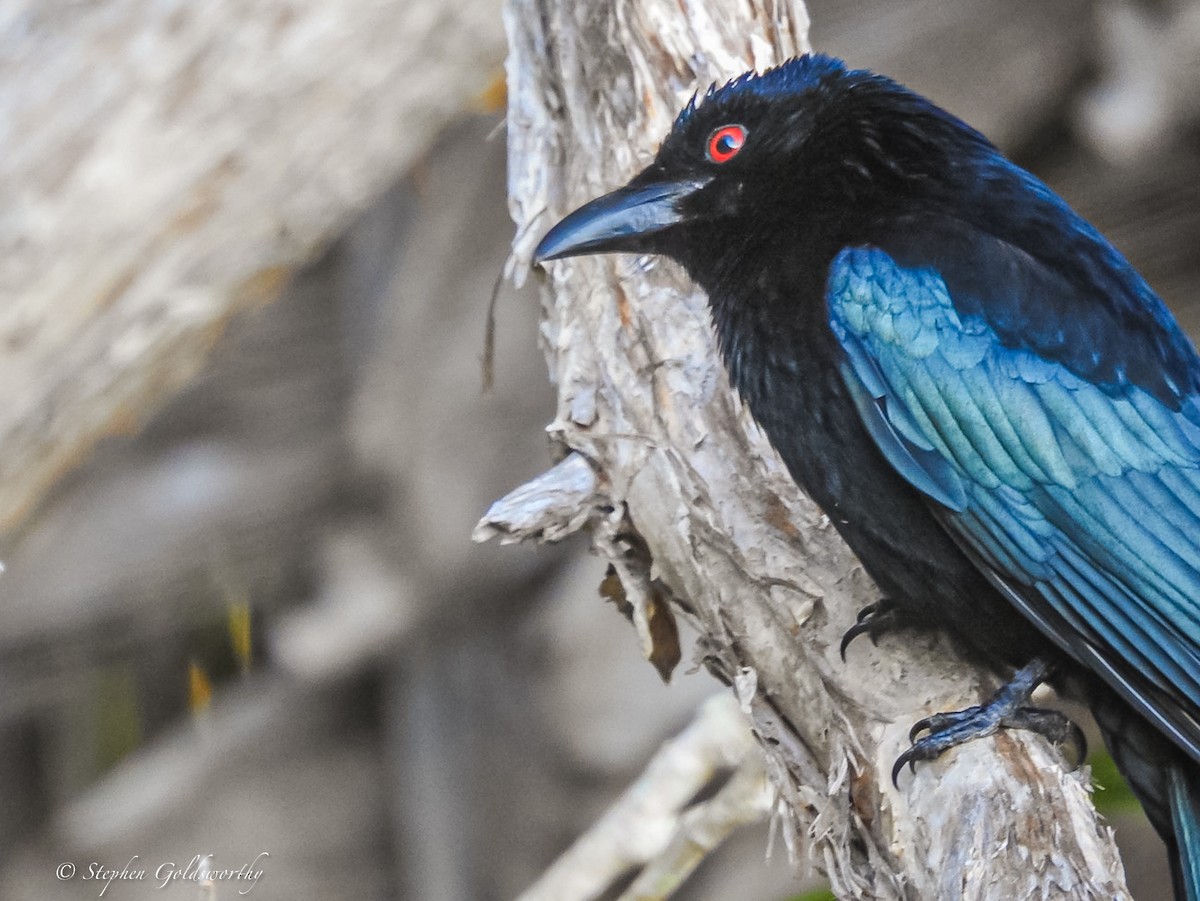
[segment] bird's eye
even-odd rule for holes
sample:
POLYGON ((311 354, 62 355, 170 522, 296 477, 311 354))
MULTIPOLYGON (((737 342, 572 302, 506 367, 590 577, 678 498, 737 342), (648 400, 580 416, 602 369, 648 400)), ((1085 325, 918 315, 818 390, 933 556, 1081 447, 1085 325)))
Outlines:
POLYGON ((720 127, 713 131, 709 137, 707 144, 707 155, 709 160, 719 164, 727 162, 735 156, 743 148, 747 135, 747 131, 743 126, 734 124, 720 127))

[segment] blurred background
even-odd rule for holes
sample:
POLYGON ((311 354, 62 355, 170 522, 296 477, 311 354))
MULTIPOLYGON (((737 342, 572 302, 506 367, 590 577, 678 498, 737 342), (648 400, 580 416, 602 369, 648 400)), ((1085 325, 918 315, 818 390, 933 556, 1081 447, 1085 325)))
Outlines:
MULTIPOLYGON (((97 898, 104 882, 79 878, 90 863, 155 867, 212 853, 219 867, 259 862, 256 898, 506 899, 515 897, 590 823, 717 686, 705 674, 680 674, 668 688, 641 659, 633 631, 597 593, 604 569, 581 542, 536 549, 470 544, 471 528, 491 501, 548 467, 552 455, 543 432, 554 405, 539 347, 537 292, 500 287, 493 391, 480 391, 486 308, 511 238, 504 197, 503 40, 499 0, 458 0, 423 16, 426 0, 357 4, 401 25, 395 40, 360 43, 346 2, 228 4, 206 33, 179 2, 10 3, 0 14, 0 130, 15 153, 0 233, 6 249, 0 277, 11 302, 0 324, 0 373, 13 373, 29 322, 61 312, 27 308, 42 282, 21 276, 33 229, 68 220, 81 233, 63 254, 120 231, 125 205, 85 203, 60 220, 32 215, 76 182, 150 182, 160 171, 138 163, 79 170, 104 149, 98 139, 46 175, 57 107, 84 106, 72 133, 108 139, 149 97, 186 111, 259 40, 260 20, 239 10, 265 8, 284 40, 199 119, 208 133, 229 131, 220 171, 250 171, 248 187, 205 199, 218 212, 251 198, 267 227, 233 215, 187 275, 187 303, 221 279, 264 246, 273 290, 223 308, 200 366, 180 362, 126 395, 7 516, 0 553, 0 898, 97 898), (276 71, 304 72, 314 48, 344 48, 356 78, 329 83, 312 77, 293 95, 269 93, 276 71), (306 122, 267 179, 245 161, 272 147, 283 107, 306 122), (46 65, 108 47, 121 65, 47 83, 46 65), (220 111, 262 102, 256 129, 230 130, 220 111), (368 134, 344 108, 392 118, 368 134), (392 72, 385 61, 408 53, 414 68, 392 72), (11 182, 26 162, 43 180, 11 182), (55 878, 64 861, 80 868, 74 880, 55 878), (324 188, 323 205, 298 200, 324 188)), ((1200 3, 1177 0, 812 0, 812 45, 900 78, 974 124, 1067 197, 1129 256, 1197 335, 1200 315, 1200 3)), ((781 852, 767 863, 765 827, 738 834, 690 883, 681 898, 783 899, 821 889, 793 878, 781 852)), ((6 419, 3 441, 77 415, 56 397, 86 397, 91 385, 65 384, 87 369, 64 350, 0 380, 4 408, 45 405, 45 418, 6 419)), ((1168 897, 1165 856, 1126 793, 1099 759, 1100 803, 1117 830, 1136 897, 1168 897)), ((152 880, 112 882, 104 898, 162 897, 152 880)), ((116 312, 146 279, 135 273, 107 301, 116 312)), ((126 336, 110 352, 137 367, 139 345, 126 336)), ((158 238, 134 244, 135 255, 163 254, 158 238)), ((96 338, 67 333, 72 351, 96 338)), ((211 897, 236 897, 232 882, 211 897)))

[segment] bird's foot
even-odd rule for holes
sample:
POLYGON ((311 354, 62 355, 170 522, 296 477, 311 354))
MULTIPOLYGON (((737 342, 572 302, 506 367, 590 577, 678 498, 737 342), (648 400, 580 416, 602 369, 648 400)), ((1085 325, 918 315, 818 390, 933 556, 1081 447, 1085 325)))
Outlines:
POLYGON ((878 637, 899 624, 902 618, 897 607, 893 601, 887 598, 881 598, 878 602, 863 608, 859 611, 856 623, 847 630, 842 637, 839 650, 841 658, 845 663, 847 646, 859 635, 868 634, 873 644, 877 643, 878 637))
POLYGON ((1040 734, 1057 746, 1071 745, 1077 752, 1076 759, 1081 760, 1086 756, 1086 739, 1078 726, 1060 712, 1034 707, 1028 704, 1031 693, 1049 674, 1050 668, 1043 660, 1036 659, 1021 670, 986 703, 959 711, 935 714, 916 723, 910 731, 911 746, 897 758, 892 771, 892 784, 897 785, 899 774, 906 764, 915 771, 915 762, 935 759, 948 750, 969 741, 990 735, 1002 728, 1031 730, 1040 734))

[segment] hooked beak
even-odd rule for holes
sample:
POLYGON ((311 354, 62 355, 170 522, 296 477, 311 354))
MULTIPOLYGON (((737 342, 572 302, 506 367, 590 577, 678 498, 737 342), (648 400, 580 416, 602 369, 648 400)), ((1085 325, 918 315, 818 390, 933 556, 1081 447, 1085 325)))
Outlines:
POLYGON ((567 216, 550 230, 534 251, 533 262, 538 263, 570 256, 618 251, 651 252, 652 248, 647 238, 685 220, 686 215, 681 209, 681 201, 709 183, 710 179, 705 177, 640 185, 632 184, 589 202, 567 216))

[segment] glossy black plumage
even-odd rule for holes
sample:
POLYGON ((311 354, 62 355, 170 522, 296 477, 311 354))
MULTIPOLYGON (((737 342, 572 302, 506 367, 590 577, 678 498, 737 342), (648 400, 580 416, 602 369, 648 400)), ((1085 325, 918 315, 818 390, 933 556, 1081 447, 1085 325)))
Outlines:
POLYGON ((1057 661, 1065 683, 1084 690, 1115 754, 1162 834, 1180 845, 1179 890, 1194 893, 1200 842, 1196 804, 1200 721, 1200 357, 1158 298, 1119 253, 1040 181, 1009 162, 981 134, 893 81, 814 55, 719 88, 681 113, 654 162, 627 187, 563 220, 538 248, 542 258, 623 249, 675 257, 709 294, 713 320, 732 381, 802 487, 824 509, 884 592, 908 618, 945 626, 996 663, 1020 667, 1034 658, 1057 661), (745 137, 736 153, 714 156, 707 142, 733 123, 745 137))

